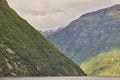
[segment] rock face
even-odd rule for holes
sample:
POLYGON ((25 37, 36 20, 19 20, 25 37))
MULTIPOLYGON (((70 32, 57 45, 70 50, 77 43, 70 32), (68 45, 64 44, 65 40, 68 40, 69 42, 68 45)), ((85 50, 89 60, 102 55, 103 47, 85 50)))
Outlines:
POLYGON ((3 1, 3 3, 8 5, 7 1, 5 0, 0 0, 2 3, 3 1))
POLYGON ((9 6, 5 5, 6 4, 7 4, 5 0, 0 0, 0 76, 57 76, 59 75, 64 76, 68 76, 72 75, 77 76, 77 75, 82 76, 85 74, 83 72, 76 64, 66 57, 56 48, 43 36, 37 31, 26 21, 19 16, 18 16, 16 12, 12 10, 9 6), (4 2, 5 4, 2 3, 4 2))
POLYGON ((79 19, 76 20, 71 22, 68 26, 59 31, 52 34, 53 35, 48 36, 48 39, 63 53, 70 58, 75 62, 80 65, 81 63, 87 59, 96 55, 103 51, 112 49, 113 48, 120 47, 120 4, 107 8, 103 9, 93 12, 82 15, 79 19))

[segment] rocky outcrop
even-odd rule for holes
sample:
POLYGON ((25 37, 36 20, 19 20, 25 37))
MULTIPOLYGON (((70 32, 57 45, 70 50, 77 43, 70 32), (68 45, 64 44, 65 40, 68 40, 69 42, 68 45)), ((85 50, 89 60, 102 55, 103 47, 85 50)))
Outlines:
POLYGON ((1 1, 5 4, 8 5, 7 1, 5 0, 0 0, 1 1))

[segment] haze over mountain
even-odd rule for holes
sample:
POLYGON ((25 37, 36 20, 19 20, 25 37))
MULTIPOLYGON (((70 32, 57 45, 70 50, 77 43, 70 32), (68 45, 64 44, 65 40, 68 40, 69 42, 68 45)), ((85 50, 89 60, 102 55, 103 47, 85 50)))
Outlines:
POLYGON ((61 75, 59 76, 72 75, 76 76, 79 75, 84 75, 83 71, 79 68, 76 64, 66 57, 56 48, 43 36, 30 25, 27 21, 23 19, 13 10, 7 5, 6 0, 0 0, 0 76, 52 76, 61 75))
POLYGON ((75 62, 78 64, 80 64, 87 59, 96 55, 103 51, 110 50, 114 48, 120 48, 120 4, 107 8, 96 11, 82 15, 79 19, 73 21, 66 27, 59 31, 52 34, 53 35, 48 36, 48 38, 60 51, 70 58, 75 62))

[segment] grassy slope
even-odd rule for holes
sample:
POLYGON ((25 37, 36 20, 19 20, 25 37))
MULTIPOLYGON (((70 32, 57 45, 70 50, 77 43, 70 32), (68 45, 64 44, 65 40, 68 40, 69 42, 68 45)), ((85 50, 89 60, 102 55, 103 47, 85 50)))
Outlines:
POLYGON ((81 65, 81 67, 85 72, 87 74, 91 76, 120 76, 120 48, 117 48, 107 51, 102 52, 98 55, 90 59, 89 59, 81 65))
POLYGON ((39 76, 58 75, 83 75, 83 73, 76 64, 74 64, 71 60, 67 58, 58 51, 55 47, 30 25, 24 20, 18 16, 15 12, 6 5, 4 5, 1 1, 0 4, 0 76, 39 76))

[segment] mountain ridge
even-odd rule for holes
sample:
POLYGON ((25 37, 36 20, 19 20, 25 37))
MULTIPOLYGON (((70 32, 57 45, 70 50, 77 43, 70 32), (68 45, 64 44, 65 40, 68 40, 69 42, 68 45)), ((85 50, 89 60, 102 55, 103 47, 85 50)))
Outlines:
POLYGON ((91 57, 96 55, 102 51, 103 50, 111 49, 115 47, 120 47, 120 43, 118 39, 116 39, 120 37, 119 35, 120 27, 119 28, 120 22, 120 4, 110 7, 106 8, 89 13, 83 15, 79 18, 73 21, 66 27, 60 31, 52 34, 53 35, 48 36, 48 38, 59 50, 78 64, 80 64, 85 60, 91 57))

